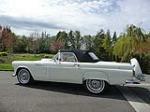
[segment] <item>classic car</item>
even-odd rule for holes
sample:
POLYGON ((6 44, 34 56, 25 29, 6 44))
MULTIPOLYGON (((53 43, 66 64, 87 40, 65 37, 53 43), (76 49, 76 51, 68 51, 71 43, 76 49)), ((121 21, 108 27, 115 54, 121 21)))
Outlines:
POLYGON ((138 62, 135 58, 131 59, 131 63, 125 63, 111 62, 101 61, 94 53, 90 51, 76 50, 59 50, 59 52, 51 59, 42 59, 38 61, 13 61, 12 64, 14 68, 14 72, 13 76, 17 76, 18 81, 23 85, 29 84, 30 83, 34 80, 50 81, 59 82, 71 83, 84 84, 89 92, 96 94, 102 93, 108 85, 118 85, 125 84, 129 82, 140 81, 145 80, 138 62))

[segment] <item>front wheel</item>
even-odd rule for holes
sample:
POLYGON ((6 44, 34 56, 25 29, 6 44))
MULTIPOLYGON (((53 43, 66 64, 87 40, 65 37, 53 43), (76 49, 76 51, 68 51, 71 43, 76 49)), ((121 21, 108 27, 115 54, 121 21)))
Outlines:
POLYGON ((99 94, 103 92, 106 86, 106 82, 103 80, 91 79, 87 79, 85 83, 86 85, 86 87, 88 90, 89 91, 92 93, 97 94, 99 94))
POLYGON ((23 84, 21 85, 26 85, 30 83, 32 80, 32 78, 30 72, 26 69, 23 68, 19 70, 17 76, 19 83, 23 84))

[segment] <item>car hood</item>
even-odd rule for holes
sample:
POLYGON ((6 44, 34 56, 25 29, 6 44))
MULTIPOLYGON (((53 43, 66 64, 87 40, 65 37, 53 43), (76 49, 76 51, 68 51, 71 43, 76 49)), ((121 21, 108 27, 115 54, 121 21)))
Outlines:
POLYGON ((13 60, 12 65, 21 64, 29 64, 42 63, 50 61, 49 62, 53 61, 54 60, 45 58, 43 59, 42 59, 38 61, 14 61, 13 60))

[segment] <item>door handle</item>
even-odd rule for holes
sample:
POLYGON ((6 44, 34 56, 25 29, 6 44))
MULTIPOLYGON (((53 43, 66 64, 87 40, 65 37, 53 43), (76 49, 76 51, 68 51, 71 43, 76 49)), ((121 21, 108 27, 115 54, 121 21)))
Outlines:
POLYGON ((76 64, 73 65, 79 67, 79 64, 74 63, 76 64))

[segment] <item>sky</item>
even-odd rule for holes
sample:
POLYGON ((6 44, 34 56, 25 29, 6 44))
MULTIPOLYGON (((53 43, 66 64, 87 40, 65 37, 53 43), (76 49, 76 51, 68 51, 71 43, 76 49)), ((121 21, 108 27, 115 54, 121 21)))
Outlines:
POLYGON ((5 25, 10 26, 13 32, 20 35, 28 35, 32 33, 33 32, 39 32, 45 31, 49 33, 51 35, 55 35, 58 31, 62 31, 77 30, 81 31, 81 34, 87 35, 89 34, 93 35, 97 33, 101 29, 107 30, 108 28, 112 32, 116 31, 118 33, 124 32, 126 29, 127 25, 132 24, 136 25, 142 28, 146 31, 150 31, 150 0, 0 0, 0 25, 5 26, 5 25))

